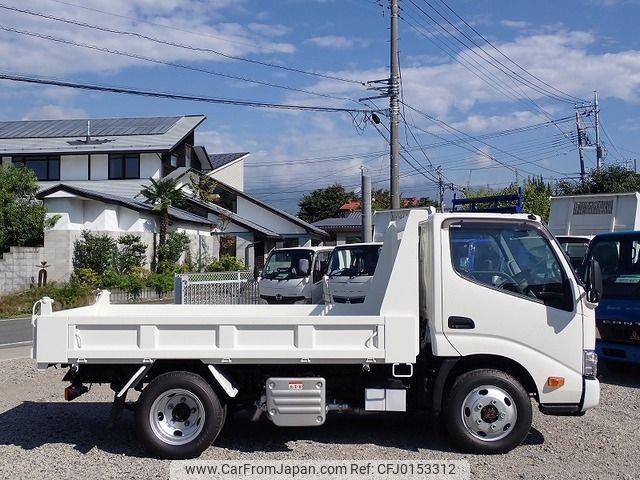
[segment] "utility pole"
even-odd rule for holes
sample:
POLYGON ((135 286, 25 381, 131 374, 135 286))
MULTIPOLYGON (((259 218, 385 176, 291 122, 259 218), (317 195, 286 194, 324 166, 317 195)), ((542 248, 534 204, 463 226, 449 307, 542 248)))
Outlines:
POLYGON ((442 175, 442 170, 441 166, 436 167, 436 171, 438 178, 438 189, 439 195, 440 211, 444 213, 444 194, 445 188, 442 175))
POLYGON ((583 147, 583 134, 582 130, 580 126, 580 121, 579 112, 577 111, 575 112, 577 133, 578 144, 578 148, 580 163, 580 171, 581 183, 584 184, 585 178, 585 169, 583 147))
POLYGON ((390 186, 391 208, 396 209, 400 208, 399 169, 399 72, 398 49, 399 38, 398 37, 398 27, 399 11, 398 0, 390 0, 391 41, 390 44, 390 78, 389 82, 390 108, 390 186))
POLYGON ((371 177, 365 174, 365 170, 363 166, 361 166, 361 183, 362 205, 362 241, 366 243, 372 242, 372 207, 371 184, 371 177))
POLYGON ((594 91, 594 105, 595 127, 595 132, 596 154, 596 166, 599 171, 602 166, 603 149, 600 143, 599 120, 599 112, 600 114, 598 99, 597 91, 594 91))

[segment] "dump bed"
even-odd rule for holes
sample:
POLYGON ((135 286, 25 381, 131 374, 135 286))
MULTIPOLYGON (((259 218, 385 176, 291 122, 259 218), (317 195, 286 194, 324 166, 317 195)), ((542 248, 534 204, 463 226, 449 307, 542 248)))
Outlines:
POLYGON ((50 364, 87 363, 141 363, 164 359, 198 359, 211 363, 393 363, 398 362, 415 363, 419 347, 418 266, 418 223, 428 217, 428 212, 414 212, 398 226, 392 224, 387 234, 372 287, 372 293, 363 304, 345 305, 113 305, 109 303, 109 293, 103 290, 94 305, 52 313, 51 299, 43 298, 33 317, 34 331, 33 357, 42 369, 50 364))

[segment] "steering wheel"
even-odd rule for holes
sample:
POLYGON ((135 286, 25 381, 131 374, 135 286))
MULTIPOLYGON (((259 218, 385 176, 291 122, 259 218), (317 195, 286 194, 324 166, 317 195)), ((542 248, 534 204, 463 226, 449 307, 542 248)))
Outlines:
POLYGON ((528 295, 529 288, 528 287, 528 283, 523 275, 519 282, 515 278, 504 272, 498 271, 475 271, 470 273, 476 280, 483 281, 477 277, 477 273, 483 276, 499 277, 503 280, 495 283, 491 282, 491 285, 497 288, 501 288, 507 290, 511 290, 524 295, 528 295))

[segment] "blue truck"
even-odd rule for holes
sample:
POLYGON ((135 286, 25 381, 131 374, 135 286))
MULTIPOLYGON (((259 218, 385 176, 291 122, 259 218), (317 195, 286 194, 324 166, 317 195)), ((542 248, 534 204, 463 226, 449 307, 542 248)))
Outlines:
POLYGON ((597 340, 596 349, 599 358, 612 369, 620 369, 632 364, 640 364, 640 231, 629 231, 599 234, 594 237, 590 244, 585 263, 592 258, 599 262, 603 281, 603 294, 596 311, 597 340))

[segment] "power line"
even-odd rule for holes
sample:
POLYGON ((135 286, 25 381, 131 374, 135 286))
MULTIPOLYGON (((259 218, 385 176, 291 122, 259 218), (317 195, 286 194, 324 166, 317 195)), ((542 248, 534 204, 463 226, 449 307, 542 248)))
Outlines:
POLYGON ((250 107, 321 112, 333 112, 370 114, 373 110, 303 105, 274 103, 203 96, 166 92, 154 91, 120 87, 57 80, 22 74, 0 72, 0 80, 6 80, 25 83, 45 85, 95 91, 134 95, 141 96, 219 104, 223 104, 250 107))
POLYGON ((93 50, 115 55, 141 60, 146 62, 168 66, 230 79, 237 80, 269 87, 302 93, 332 99, 355 102, 355 100, 345 97, 339 97, 327 94, 277 84, 273 83, 230 74, 223 73, 204 68, 191 66, 179 63, 162 60, 128 52, 108 48, 82 42, 78 42, 32 31, 17 29, 0 24, 0 30, 55 42, 93 50))
POLYGON ((43 13, 11 6, 0 4, 0 8, 29 15, 87 28, 120 35, 131 36, 150 41, 156 43, 192 51, 211 53, 228 59, 240 61, 258 65, 326 79, 365 86, 365 82, 358 81, 321 73, 261 61, 224 53, 213 49, 174 42, 153 37, 136 32, 116 29, 59 17, 43 13))
POLYGON ((546 86, 562 95, 579 103, 590 103, 580 98, 563 91, 551 85, 539 77, 529 71, 513 60, 491 42, 456 12, 443 0, 439 0, 444 6, 477 35, 502 56, 523 72, 546 86))

